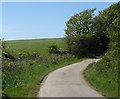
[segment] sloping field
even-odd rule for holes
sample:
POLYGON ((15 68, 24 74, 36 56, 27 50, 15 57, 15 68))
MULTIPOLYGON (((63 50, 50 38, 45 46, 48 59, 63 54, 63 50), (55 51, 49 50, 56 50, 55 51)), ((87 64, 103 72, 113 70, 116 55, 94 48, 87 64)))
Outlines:
POLYGON ((40 54, 45 54, 43 55, 48 54, 48 46, 55 44, 60 48, 62 49, 60 50, 62 50, 66 49, 66 45, 64 41, 66 40, 63 38, 52 38, 50 39, 41 39, 27 40, 18 40, 8 41, 6 42, 7 48, 8 50, 14 54, 19 53, 17 52, 22 50, 23 52, 23 50, 29 52, 36 52, 40 54))
POLYGON ((2 75, 2 86, 4 94, 8 96, 9 97, 35 97, 37 94, 39 90, 39 86, 42 79, 50 72, 58 68, 66 66, 66 65, 74 63, 80 61, 80 59, 74 57, 74 56, 67 54, 67 55, 49 54, 48 47, 51 45, 56 44, 60 49, 61 50, 66 50, 66 46, 63 38, 59 39, 48 39, 30 40, 25 40, 7 41, 5 44, 6 47, 4 48, 13 56, 15 56, 15 59, 11 60, 9 59, 5 59, 3 60, 2 75), (37 54, 32 54, 35 52, 37 54))

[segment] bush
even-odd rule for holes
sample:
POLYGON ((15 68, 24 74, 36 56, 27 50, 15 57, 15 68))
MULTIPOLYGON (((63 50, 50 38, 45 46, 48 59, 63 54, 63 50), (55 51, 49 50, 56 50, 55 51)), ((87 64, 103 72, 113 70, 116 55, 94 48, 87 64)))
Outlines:
POLYGON ((15 57, 7 51, 2 51, 2 59, 6 59, 15 60, 15 57))
POLYGON ((49 53, 52 54, 61 54, 61 51, 60 53, 59 49, 57 45, 52 45, 48 47, 49 49, 49 53))
POLYGON ((4 59, 15 60, 15 58, 10 52, 6 50, 6 42, 4 41, 2 41, 2 49, 1 47, 2 51, 2 54, 1 58, 4 59))
POLYGON ((30 55, 30 53, 23 50, 19 51, 17 56, 19 59, 28 58, 30 55))

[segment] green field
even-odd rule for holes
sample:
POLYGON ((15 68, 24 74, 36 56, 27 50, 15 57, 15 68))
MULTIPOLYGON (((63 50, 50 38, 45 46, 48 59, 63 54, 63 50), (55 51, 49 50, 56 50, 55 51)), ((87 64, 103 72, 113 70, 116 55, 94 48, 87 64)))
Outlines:
POLYGON ((28 40, 20 40, 8 41, 6 42, 7 46, 7 49, 14 54, 15 54, 19 51, 24 50, 28 52, 32 52, 30 53, 35 52, 36 52, 40 54, 44 55, 48 54, 48 46, 55 44, 62 50, 65 50, 66 49, 66 45, 65 40, 64 38, 53 38, 49 39, 42 39, 28 40))
POLYGON ((39 91, 40 83, 45 76, 50 72, 56 69, 76 62, 81 61, 81 59, 79 59, 71 55, 65 55, 49 54, 48 51, 48 46, 55 44, 58 46, 59 46, 60 50, 66 50, 66 45, 64 41, 64 39, 41 39, 37 40, 26 40, 12 41, 8 41, 5 43, 6 47, 6 50, 16 57, 20 57, 18 53, 22 53, 21 54, 25 53, 24 55, 20 55, 22 56, 20 59, 10 60, 7 59, 3 60, 3 83, 3 92, 9 97, 34 97, 36 96, 38 91, 39 91), (35 52, 36 54, 37 52, 37 56, 33 54, 31 54, 35 52), (26 53, 29 53, 28 56, 26 53))

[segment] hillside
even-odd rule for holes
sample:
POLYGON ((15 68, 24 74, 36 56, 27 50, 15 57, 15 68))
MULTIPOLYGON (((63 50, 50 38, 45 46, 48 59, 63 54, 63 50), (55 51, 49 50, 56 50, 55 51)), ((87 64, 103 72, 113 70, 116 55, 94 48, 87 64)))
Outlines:
POLYGON ((48 47, 53 44, 55 44, 60 47, 58 48, 61 50, 66 50, 66 46, 64 40, 65 39, 41 39, 37 40, 26 40, 8 41, 4 42, 4 48, 3 53, 5 57, 3 57, 2 62, 2 88, 3 98, 6 94, 6 96, 11 97, 34 97, 36 96, 38 91, 39 91, 39 86, 43 78, 50 72, 56 69, 67 65, 72 63, 80 61, 80 59, 76 58, 72 55, 66 54, 68 55, 62 54, 64 55, 53 54, 49 54, 49 52, 48 47))
POLYGON ((11 54, 14 54, 19 53, 17 52, 22 50, 23 51, 32 52, 36 52, 43 55, 46 54, 48 54, 48 46, 55 44, 60 48, 62 49, 60 50, 65 50, 66 49, 66 45, 64 39, 65 38, 52 38, 48 39, 40 39, 26 40, 20 40, 6 41, 7 46, 6 46, 9 51, 13 53, 11 54))

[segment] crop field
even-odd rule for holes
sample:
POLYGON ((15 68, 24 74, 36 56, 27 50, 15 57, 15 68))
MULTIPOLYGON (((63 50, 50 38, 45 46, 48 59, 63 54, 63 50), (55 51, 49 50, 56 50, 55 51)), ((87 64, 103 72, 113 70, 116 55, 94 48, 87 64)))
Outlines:
POLYGON ((66 50, 66 46, 64 40, 65 39, 41 39, 39 40, 26 40, 10 41, 6 41, 5 44, 5 48, 11 55, 15 57, 12 60, 8 59, 3 59, 2 76, 2 92, 9 97, 34 97, 36 96, 38 91, 39 91, 40 84, 43 78, 50 72, 56 69, 82 60, 77 58, 72 55, 68 54, 63 55, 53 54, 49 54, 48 47, 53 44, 56 44, 59 48, 62 52, 62 50, 66 50))

